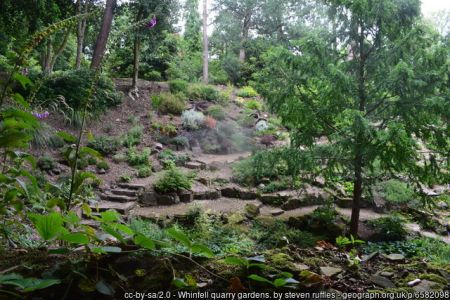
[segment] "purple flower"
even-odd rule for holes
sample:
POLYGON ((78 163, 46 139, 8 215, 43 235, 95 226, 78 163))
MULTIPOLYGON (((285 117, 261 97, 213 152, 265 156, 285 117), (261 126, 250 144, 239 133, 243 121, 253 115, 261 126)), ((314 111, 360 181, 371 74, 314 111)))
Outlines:
POLYGON ((50 114, 48 111, 46 111, 43 113, 34 112, 31 114, 40 120, 43 120, 47 118, 50 114))
POLYGON ((151 28, 155 27, 157 23, 157 20, 155 16, 146 24, 146 28, 150 29, 151 28))

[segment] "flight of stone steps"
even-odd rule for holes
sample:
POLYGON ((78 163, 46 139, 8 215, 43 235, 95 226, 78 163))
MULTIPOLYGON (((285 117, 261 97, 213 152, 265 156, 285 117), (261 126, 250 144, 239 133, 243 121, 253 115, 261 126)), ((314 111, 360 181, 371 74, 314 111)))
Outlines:
POLYGON ((104 192, 100 196, 101 201, 90 206, 93 211, 103 212, 111 209, 115 210, 119 213, 125 215, 138 204, 138 199, 139 195, 145 187, 145 185, 133 183, 119 183, 117 188, 112 189, 104 192))

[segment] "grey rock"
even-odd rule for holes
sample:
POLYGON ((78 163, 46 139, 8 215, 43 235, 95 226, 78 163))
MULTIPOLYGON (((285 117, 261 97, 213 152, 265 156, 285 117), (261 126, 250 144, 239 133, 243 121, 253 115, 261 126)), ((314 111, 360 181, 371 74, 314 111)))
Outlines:
POLYGON ((99 169, 97 169, 97 174, 101 175, 106 174, 106 170, 101 168, 99 169))
POLYGON ((380 274, 381 276, 390 278, 394 276, 394 273, 392 272, 381 272, 380 274))
POLYGON ((160 151, 162 151, 164 148, 162 144, 160 143, 155 143, 153 149, 160 151))
POLYGON ((185 165, 186 168, 194 170, 201 170, 205 169, 206 165, 202 163, 195 161, 189 161, 191 162, 187 162, 185 165))
POLYGON ((443 201, 441 201, 437 203, 437 207, 441 209, 448 209, 449 207, 447 203, 443 201))
POLYGON ((150 191, 145 191, 140 197, 140 203, 145 207, 151 206, 155 206, 159 203, 157 203, 156 192, 152 190, 148 190, 150 191))
POLYGON ((353 200, 352 198, 344 197, 338 197, 336 201, 336 205, 341 208, 351 208, 353 204, 353 200))
POLYGON ((400 254, 390 254, 385 256, 388 260, 393 261, 401 261, 405 259, 404 255, 400 254))
POLYGON ((152 163, 152 171, 156 173, 161 171, 163 170, 163 166, 161 164, 158 160, 154 160, 152 163))
POLYGON ((185 203, 189 203, 193 201, 193 193, 191 191, 185 190, 183 190, 177 193, 181 202, 185 203))
POLYGON ((343 271, 342 268, 338 267, 331 267, 323 266, 325 267, 320 267, 320 270, 321 274, 326 275, 324 276, 332 277, 342 272, 343 271))
POLYGON ((270 213, 273 216, 277 216, 281 215, 285 213, 285 211, 281 209, 273 209, 275 210, 271 210, 270 213))
POLYGON ((176 193, 164 194, 158 194, 157 192, 156 196, 157 204, 160 205, 172 205, 180 203, 180 199, 178 195, 176 193))
POLYGON ((422 280, 419 284, 413 287, 414 291, 417 292, 424 292, 436 290, 435 286, 439 286, 439 284, 435 282, 426 280, 422 280))
POLYGON ((394 283, 389 279, 385 277, 378 275, 372 275, 370 278, 371 282, 381 287, 386 288, 394 288, 396 287, 394 283))

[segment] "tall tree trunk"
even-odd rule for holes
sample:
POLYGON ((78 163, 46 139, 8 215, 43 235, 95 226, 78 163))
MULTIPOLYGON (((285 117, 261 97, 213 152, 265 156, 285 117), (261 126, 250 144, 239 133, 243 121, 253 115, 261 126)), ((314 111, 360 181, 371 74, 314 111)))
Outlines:
POLYGON ((95 44, 94 52, 91 64, 91 69, 97 69, 100 65, 105 52, 107 43, 111 28, 114 12, 117 2, 117 0, 107 0, 105 9, 103 17, 102 25, 95 44))
POLYGON ((208 7, 207 0, 203 0, 203 82, 207 84, 209 81, 209 58, 208 39, 208 7))
POLYGON ((139 71, 140 50, 141 40, 138 34, 136 34, 134 42, 134 50, 133 69, 132 89, 133 90, 137 90, 137 86, 139 71))
MULTIPOLYGON (((78 21, 77 28, 77 43, 76 62, 75 67, 76 69, 80 69, 83 56, 83 51, 84 39, 87 23, 87 22, 86 18, 82 18, 84 19, 78 21)), ((85 15, 88 11, 88 0, 84 1, 82 0, 78 0, 77 3, 77 15, 81 14, 82 10, 85 15)))
MULTIPOLYGON (((353 201, 350 228, 350 233, 356 237, 358 234, 359 221, 360 211, 360 205, 362 194, 363 172, 364 161, 363 158, 363 153, 364 135, 362 132, 358 132, 356 138, 354 169, 355 177, 354 182, 353 201)), ((365 62, 366 58, 364 52, 364 42, 365 38, 364 33, 364 28, 363 24, 360 24, 359 47, 359 58, 358 83, 359 111, 364 112, 366 108, 365 74, 365 62)), ((360 123, 359 118, 356 122, 360 123)))

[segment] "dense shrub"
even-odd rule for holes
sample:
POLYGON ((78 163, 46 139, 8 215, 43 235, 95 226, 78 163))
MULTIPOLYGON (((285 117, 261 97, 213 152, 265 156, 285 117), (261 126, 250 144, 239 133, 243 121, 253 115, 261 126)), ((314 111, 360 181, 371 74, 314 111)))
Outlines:
POLYGON ((288 168, 287 162, 283 158, 271 156, 269 151, 260 151, 251 157, 234 164, 232 168, 233 172, 233 179, 237 182, 241 184, 250 185, 254 185, 258 183, 263 178, 273 179, 277 179, 279 176, 286 175, 288 168))
POLYGON ((380 241, 394 241, 401 240, 405 239, 407 235, 407 231, 404 227, 404 220, 401 216, 395 215, 389 215, 391 216, 383 217, 367 222, 376 232, 376 239, 380 241))
POLYGON ((126 133, 123 139, 123 142, 126 147, 131 147, 139 144, 141 140, 143 133, 143 127, 141 126, 134 126, 126 133))
POLYGON ((110 168, 109 164, 105 161, 98 161, 96 165, 98 169, 109 170, 110 168))
POLYGON ((104 155, 108 155, 116 153, 120 146, 120 142, 121 141, 116 138, 105 136, 98 136, 100 137, 95 137, 95 138, 88 142, 88 147, 98 151, 99 152, 104 155))
POLYGON ((53 157, 46 155, 44 155, 39 158, 37 162, 37 166, 40 170, 47 171, 53 170, 56 166, 56 162, 53 157))
POLYGON ((152 174, 152 170, 150 166, 140 166, 138 169, 137 177, 138 176, 140 178, 144 178, 148 177, 152 174))
POLYGON ((412 188, 406 183, 402 182, 398 180, 394 179, 379 183, 376 187, 377 190, 381 192, 385 199, 390 202, 398 204, 405 203, 412 200, 414 196, 414 192, 412 188))
POLYGON ((182 114, 182 121, 183 127, 189 130, 196 130, 200 128, 203 123, 204 119, 204 117, 203 113, 193 110, 187 110, 189 111, 184 111, 182 114))
POLYGON ((188 91, 188 95, 189 99, 194 100, 200 100, 215 101, 219 99, 219 92, 214 86, 202 84, 193 84, 189 86, 188 91))
POLYGON ((166 171, 160 179, 155 183, 154 187, 156 191, 162 193, 175 192, 184 189, 189 190, 192 186, 194 176, 191 174, 186 174, 180 171, 177 167, 172 167, 166 171))
POLYGON ((148 166, 149 164, 150 149, 146 148, 141 152, 137 152, 136 148, 132 147, 127 152, 127 162, 132 166, 141 166, 143 165, 148 166))
POLYGON ((237 96, 239 97, 248 98, 257 97, 258 95, 258 93, 250 86, 246 86, 242 88, 237 92, 237 96))
POLYGON ((218 105, 211 105, 207 110, 207 114, 217 120, 224 120, 226 116, 226 114, 222 106, 218 105))
POLYGON ((180 79, 177 79, 169 81, 169 86, 170 92, 174 94, 181 93, 187 93, 188 87, 189 85, 187 81, 180 79))
POLYGON ((181 148, 182 149, 189 147, 189 140, 187 137, 183 136, 177 136, 173 138, 172 138, 167 142, 170 142, 168 143, 176 146, 177 150, 181 148))
MULTIPOLYGON (((81 69, 79 70, 73 70, 62 72, 56 72, 51 76, 45 79, 36 95, 37 101, 47 104, 57 101, 58 96, 62 95, 68 105, 75 110, 83 109, 84 100, 85 102, 90 92, 91 84, 94 77, 94 71, 87 69, 81 69)), ((114 83, 106 76, 100 76, 96 86, 96 89, 92 96, 91 108, 93 112, 103 111, 120 103, 123 96, 115 90, 114 83)))
POLYGON ((260 102, 256 100, 249 100, 244 103, 245 108, 253 110, 256 110, 261 111, 263 107, 261 103, 262 102, 260 102))
POLYGON ((175 125, 169 123, 167 124, 163 124, 158 122, 154 122, 152 125, 152 129, 163 135, 169 136, 173 136, 177 134, 177 129, 175 125))
POLYGON ((161 72, 154 70, 153 70, 145 73, 144 74, 142 78, 142 79, 150 81, 162 81, 163 79, 161 72))
POLYGON ((282 220, 258 220, 254 221, 250 232, 250 236, 257 241, 258 247, 262 248, 271 249, 285 243, 287 238, 288 242, 304 248, 314 246, 318 240, 323 239, 323 237, 314 236, 314 235, 306 231, 302 231, 297 229, 288 227, 282 220))
POLYGON ((154 106, 159 112, 163 114, 167 114, 180 115, 185 108, 185 101, 181 94, 174 94, 163 92, 162 94, 156 95, 152 97, 152 102, 154 106))
POLYGON ((44 149, 51 145, 52 141, 52 139, 54 136, 54 130, 52 127, 45 123, 41 123, 40 126, 31 130, 32 139, 30 140, 32 146, 37 149, 44 149))

